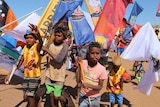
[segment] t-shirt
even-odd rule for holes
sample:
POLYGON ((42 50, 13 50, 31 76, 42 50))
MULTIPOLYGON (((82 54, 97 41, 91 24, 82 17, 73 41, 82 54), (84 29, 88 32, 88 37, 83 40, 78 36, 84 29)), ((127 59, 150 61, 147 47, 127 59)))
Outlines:
POLYGON ((114 86, 115 88, 114 93, 117 94, 121 93, 121 92, 123 89, 123 83, 119 80, 121 80, 123 73, 124 75, 125 70, 123 66, 120 66, 120 67, 116 73, 115 72, 113 68, 110 73, 109 73, 107 86, 107 90, 108 92, 112 92, 111 87, 114 86))
POLYGON ((55 81, 64 82, 65 80, 66 64, 66 59, 68 52, 68 45, 64 43, 58 46, 54 45, 54 43, 52 43, 51 45, 50 43, 49 50, 53 53, 55 54, 53 55, 57 55, 56 56, 55 60, 51 60, 53 59, 49 56, 49 67, 47 71, 46 72, 46 76, 52 80, 55 81))
MULTIPOLYGON (((86 82, 93 85, 98 85, 99 81, 101 80, 105 80, 107 77, 107 75, 105 67, 103 66, 99 63, 93 67, 89 67, 88 65, 88 61, 87 60, 83 60, 82 63, 83 70, 84 74, 84 77, 86 81, 84 82, 86 82)), ((100 96, 100 92, 99 91, 91 90, 93 89, 88 89, 81 87, 81 93, 89 97, 95 97, 100 96)))
POLYGON ((41 62, 41 58, 39 52, 37 50, 37 44, 34 44, 30 49, 25 46, 22 51, 22 54, 24 58, 23 64, 24 66, 24 77, 32 78, 33 77, 40 77, 41 74, 40 69, 41 65, 40 67, 41 62))

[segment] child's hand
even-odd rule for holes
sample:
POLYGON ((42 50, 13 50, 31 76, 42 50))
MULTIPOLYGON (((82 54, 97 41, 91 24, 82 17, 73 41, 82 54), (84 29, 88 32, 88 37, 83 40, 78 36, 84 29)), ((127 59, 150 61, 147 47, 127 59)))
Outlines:
POLYGON ((88 86, 91 86, 87 83, 82 83, 82 86, 87 89, 87 88, 91 88, 88 86))
POLYGON ((36 25, 30 23, 28 26, 30 27, 32 33, 36 35, 39 34, 39 31, 36 25))
POLYGON ((42 49, 43 51, 47 52, 48 48, 45 46, 43 46, 42 49))

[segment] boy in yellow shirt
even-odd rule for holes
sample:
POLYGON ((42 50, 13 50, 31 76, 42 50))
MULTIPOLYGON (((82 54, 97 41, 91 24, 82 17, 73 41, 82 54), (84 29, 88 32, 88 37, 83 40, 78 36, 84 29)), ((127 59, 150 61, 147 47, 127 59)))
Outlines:
MULTIPOLYGON (((35 93, 40 85, 41 81, 40 75, 41 77, 40 67, 41 59, 40 55, 40 51, 42 47, 43 42, 38 29, 37 26, 33 25, 34 24, 29 24, 30 30, 28 30, 24 36, 24 37, 26 40, 26 44, 22 51, 22 53, 20 57, 19 56, 19 61, 17 62, 16 69, 18 69, 23 63, 24 69, 24 78, 23 85, 24 99, 28 101, 28 103, 29 107, 37 107, 38 103, 38 100, 36 100, 35 95, 35 93), (36 42, 38 39, 38 43, 36 42)), ((6 76, 5 81, 5 82, 8 81, 10 74, 10 73, 6 76)))

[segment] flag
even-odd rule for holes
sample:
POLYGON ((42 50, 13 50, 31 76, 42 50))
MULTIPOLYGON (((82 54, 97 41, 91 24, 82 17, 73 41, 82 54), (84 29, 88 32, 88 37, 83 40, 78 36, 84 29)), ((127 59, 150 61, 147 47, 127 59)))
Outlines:
POLYGON ((74 36, 76 44, 79 45, 86 43, 88 43, 94 41, 95 41, 94 34, 94 33, 87 20, 84 14, 84 13, 86 13, 79 8, 81 7, 77 8, 73 14, 71 16, 71 20, 70 18, 71 23, 74 36))
POLYGON ((122 21, 124 16, 126 12, 126 8, 129 3, 132 3, 132 0, 106 0, 106 1, 102 10, 102 14, 101 12, 99 19, 97 23, 94 31, 95 35, 95 38, 99 37, 103 39, 106 43, 110 45, 115 34, 118 29, 122 24, 122 21))
POLYGON ((39 20, 37 25, 40 31, 41 36, 44 36, 47 31, 48 31, 48 27, 51 21, 55 11, 57 5, 59 1, 60 0, 50 0, 50 1, 47 6, 40 19, 39 20))
MULTIPOLYGON (((0 16, 0 27, 1 27, 7 24, 11 23, 11 22, 16 20, 16 17, 11 9, 8 5, 4 0, 0 0, 0 11, 1 9, 0 16)), ((17 26, 18 24, 17 20, 16 22, 6 27, 5 28, 5 29, 10 30, 11 30, 17 26)))
POLYGON ((132 31, 132 27, 128 24, 127 23, 124 31, 122 35, 123 38, 127 40, 130 40, 130 36, 131 36, 130 32, 132 31))
POLYGON ((136 2, 135 2, 130 15, 128 21, 132 26, 134 26, 136 22, 137 17, 143 10, 143 8, 136 2))
POLYGON ((69 0, 63 1, 65 0, 60 0, 60 1, 56 7, 56 9, 52 18, 52 23, 53 25, 57 24, 60 20, 68 21, 68 17, 72 14, 77 7, 82 4, 83 0, 75 0, 71 1, 73 0, 69 0))
POLYGON ((153 83, 160 81, 159 80, 159 74, 158 73, 160 72, 160 68, 158 71, 154 71, 154 65, 152 60, 149 60, 149 64, 147 70, 146 70, 144 75, 143 76, 143 77, 140 82, 141 83, 138 83, 137 87, 134 88, 138 90, 141 92, 146 95, 150 95, 152 89, 153 83))
POLYGON ((35 13, 34 13, 30 15, 25 19, 18 25, 12 30, 2 30, 3 32, 15 38, 16 39, 25 43, 26 41, 24 38, 24 34, 27 32, 25 31, 31 28, 28 27, 29 23, 35 24, 36 25, 40 17, 40 16, 35 13))
POLYGON ((142 26, 143 25, 137 24, 132 28, 132 29, 134 36, 142 26))
POLYGON ((128 60, 139 61, 143 61, 144 59, 144 61, 148 60, 152 57, 160 59, 160 48, 156 47, 159 46, 160 46, 160 43, 151 24, 148 21, 144 26, 140 28, 140 29, 136 34, 132 41, 131 42, 121 55, 122 58, 128 60))
POLYGON ((160 4, 159 2, 157 11, 156 16, 159 17, 160 15, 160 4))
POLYGON ((89 12, 91 15, 94 25, 96 25, 97 22, 100 15, 102 9, 102 5, 100 0, 85 0, 86 5, 89 11, 89 12))

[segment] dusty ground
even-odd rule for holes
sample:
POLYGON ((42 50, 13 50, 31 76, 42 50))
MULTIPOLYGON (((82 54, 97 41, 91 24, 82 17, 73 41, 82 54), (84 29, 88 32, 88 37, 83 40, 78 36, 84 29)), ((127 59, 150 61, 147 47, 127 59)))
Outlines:
MULTIPOLYGON (((124 92, 123 90, 124 98, 124 102, 123 107, 159 107, 160 105, 160 83, 158 82, 153 84, 153 86, 151 94, 148 96, 145 95, 141 93, 137 90, 132 89, 137 86, 137 80, 133 78, 132 82, 124 84, 124 92)), ((4 85, 2 81, 4 77, 7 73, 8 72, 0 68, 0 107, 26 107, 26 102, 23 102, 23 98, 22 87, 20 83, 22 82, 22 79, 19 78, 15 76, 13 78, 10 85, 4 85)), ((72 107, 76 106, 74 97, 76 93, 75 90, 76 83, 75 80, 75 75, 73 72, 67 71, 66 82, 65 84, 68 88, 71 95, 71 97, 75 105, 72 107), (73 94, 73 98, 72 96, 73 94)), ((102 100, 104 100, 100 103, 102 104, 101 107, 107 107, 109 103, 108 100, 108 95, 105 89, 106 83, 106 81, 105 81, 103 89, 101 90, 102 96, 102 100)), ((123 65, 130 74, 133 75, 133 71, 131 71, 132 66, 133 62, 131 61, 123 60, 123 65)), ((44 82, 44 78, 45 70, 42 70, 42 83, 44 82)), ((111 52, 110 51, 109 56, 112 56, 116 54, 112 52, 111 52)), ((147 63, 145 63, 145 70, 147 66, 147 63)), ((43 106, 44 103, 42 101, 41 105, 43 106)))

